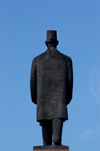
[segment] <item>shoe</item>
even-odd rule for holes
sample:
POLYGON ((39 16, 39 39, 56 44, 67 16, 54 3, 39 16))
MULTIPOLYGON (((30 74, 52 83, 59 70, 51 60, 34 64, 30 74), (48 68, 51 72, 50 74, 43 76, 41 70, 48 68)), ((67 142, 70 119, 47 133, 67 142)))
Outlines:
POLYGON ((62 145, 61 142, 54 142, 54 145, 62 145))

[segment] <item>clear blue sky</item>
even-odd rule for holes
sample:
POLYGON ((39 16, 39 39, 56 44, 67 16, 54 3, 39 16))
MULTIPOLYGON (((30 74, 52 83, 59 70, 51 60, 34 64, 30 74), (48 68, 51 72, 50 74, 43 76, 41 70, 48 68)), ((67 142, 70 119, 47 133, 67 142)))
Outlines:
POLYGON ((57 49, 63 53, 71 57, 73 61, 74 77, 73 98, 71 102, 68 106, 68 110, 69 120, 64 123, 62 140, 62 144, 70 146, 70 151, 100 151, 100 4, 99 0, 38 0, 1 0, 0 3, 0 68, 0 151, 32 151, 32 146, 42 145, 42 135, 41 128, 36 121, 36 105, 31 102, 30 91, 30 76, 31 64, 34 57, 42 53, 47 49, 45 43, 47 30, 57 30, 58 37, 59 43, 57 49))

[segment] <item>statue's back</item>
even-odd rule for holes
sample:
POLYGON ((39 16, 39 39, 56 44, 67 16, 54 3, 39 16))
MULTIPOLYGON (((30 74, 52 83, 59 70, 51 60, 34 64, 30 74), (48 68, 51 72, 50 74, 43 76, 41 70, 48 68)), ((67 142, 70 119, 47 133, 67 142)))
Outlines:
POLYGON ((66 108, 67 100, 67 93, 68 71, 68 65, 70 58, 61 53, 56 49, 50 50, 49 49, 40 55, 35 58, 36 62, 37 83, 37 120, 39 121, 47 119, 50 120, 54 118, 61 118, 65 120, 67 120, 68 119, 67 114, 67 106, 66 108))

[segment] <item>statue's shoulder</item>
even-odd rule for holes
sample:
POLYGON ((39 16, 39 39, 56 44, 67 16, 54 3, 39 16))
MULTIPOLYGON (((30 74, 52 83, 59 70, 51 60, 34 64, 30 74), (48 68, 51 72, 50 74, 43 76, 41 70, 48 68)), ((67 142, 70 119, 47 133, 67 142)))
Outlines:
POLYGON ((64 60, 71 61, 72 61, 71 57, 69 57, 69 56, 64 54, 59 51, 58 51, 61 56, 64 60))
POLYGON ((46 51, 37 56, 33 59, 33 62, 37 62, 42 59, 44 58, 46 51))

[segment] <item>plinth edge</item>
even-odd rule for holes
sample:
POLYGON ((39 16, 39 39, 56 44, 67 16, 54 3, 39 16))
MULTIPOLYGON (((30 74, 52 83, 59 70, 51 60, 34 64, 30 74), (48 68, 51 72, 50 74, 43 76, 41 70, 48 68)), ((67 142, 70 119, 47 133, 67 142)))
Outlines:
POLYGON ((33 147, 33 151, 38 151, 43 150, 48 151, 52 150, 53 151, 57 150, 58 151, 69 151, 69 146, 59 145, 47 145, 43 146, 35 146, 33 147))

